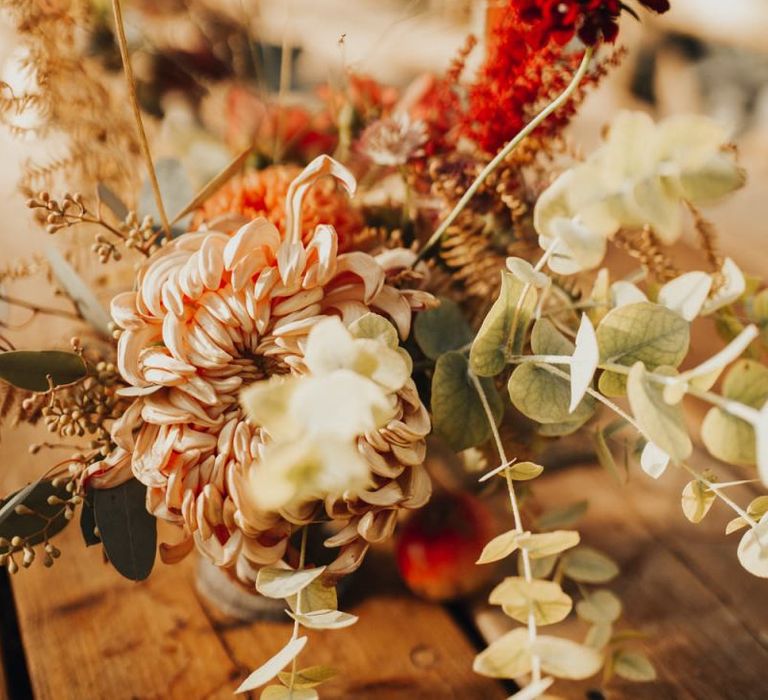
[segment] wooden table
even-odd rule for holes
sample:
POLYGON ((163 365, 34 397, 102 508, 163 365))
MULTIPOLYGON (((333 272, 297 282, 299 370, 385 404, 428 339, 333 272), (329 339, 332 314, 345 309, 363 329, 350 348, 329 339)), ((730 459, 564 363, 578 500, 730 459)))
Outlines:
MULTIPOLYGON (((248 672, 281 647, 291 630, 286 623, 241 624, 224 621, 194 591, 194 558, 174 567, 159 564, 148 581, 136 584, 124 580, 102 562, 98 548, 83 549, 76 527, 69 529, 60 541, 64 554, 51 571, 37 565, 15 577, 2 605, 3 641, 11 697, 45 700, 227 698, 248 672), (14 642, 9 610, 15 604, 21 644, 14 642)), ((679 509, 679 495, 685 476, 671 471, 659 483, 637 473, 626 487, 618 486, 596 466, 566 468, 542 478, 538 491, 549 507, 589 497, 590 509, 579 526, 585 542, 609 552, 622 566, 622 576, 612 586, 625 603, 625 623, 650 635, 644 645, 659 673, 659 681, 642 685, 613 681, 606 698, 729 700, 758 700, 766 697, 765 669, 768 665, 768 583, 740 571, 735 554, 736 541, 722 534, 730 513, 717 506, 699 527, 686 522, 679 509)), ((361 616, 357 625, 338 632, 313 633, 302 661, 332 665, 343 673, 324 687, 323 698, 496 700, 507 697, 510 689, 472 674, 471 663, 480 640, 477 627, 490 639, 505 630, 507 620, 478 602, 446 609, 412 598, 398 582, 391 559, 384 553, 373 553, 343 607, 361 616)), ((595 680, 584 684, 559 684, 559 697, 594 698, 595 680)), ((742 502, 751 496, 748 486, 733 494, 742 502)))

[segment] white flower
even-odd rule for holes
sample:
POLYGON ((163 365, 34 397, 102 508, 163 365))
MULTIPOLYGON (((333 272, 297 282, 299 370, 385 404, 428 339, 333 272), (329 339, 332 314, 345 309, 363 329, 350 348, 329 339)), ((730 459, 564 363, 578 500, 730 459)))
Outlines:
POLYGON ((270 439, 259 458, 248 470, 246 496, 258 509, 275 510, 312 498, 323 498, 361 490, 369 485, 370 475, 366 460, 356 446, 357 438, 384 426, 394 415, 395 407, 390 398, 391 393, 400 390, 409 379, 410 369, 401 355, 381 340, 353 337, 338 318, 328 318, 315 325, 307 338, 304 358, 309 375, 275 378, 255 383, 241 394, 241 402, 251 422, 265 430, 270 439))
POLYGON ((670 118, 657 125, 646 114, 638 112, 622 112, 613 123, 607 141, 583 163, 562 174, 540 197, 534 212, 534 222, 542 248, 547 249, 554 239, 559 238, 563 241, 550 261, 550 267, 563 275, 597 267, 604 257, 605 242, 622 228, 640 228, 649 225, 664 243, 671 244, 679 238, 682 228, 681 202, 708 203, 744 185, 744 176, 727 147, 726 133, 713 121, 703 116, 684 115, 670 118))
POLYGON ((412 157, 418 154, 419 149, 427 139, 426 125, 421 121, 414 121, 405 113, 400 113, 392 116, 380 119, 366 128, 360 139, 360 150, 376 164, 382 166, 397 166, 404 165, 412 157))

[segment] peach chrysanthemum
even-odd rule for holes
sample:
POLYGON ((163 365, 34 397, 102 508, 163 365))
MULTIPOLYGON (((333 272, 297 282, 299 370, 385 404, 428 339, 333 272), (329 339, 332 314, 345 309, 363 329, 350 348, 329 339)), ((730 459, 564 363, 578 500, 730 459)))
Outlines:
MULTIPOLYGON (((300 174, 301 168, 293 165, 274 165, 261 170, 254 170, 233 179, 208 200, 197 213, 194 220, 195 229, 207 222, 216 223, 216 218, 224 216, 231 220, 232 215, 239 215, 250 221, 258 217, 264 217, 277 227, 281 234, 285 233, 286 216, 285 211, 285 199, 292 181, 300 174)), ((339 251, 349 250, 353 238, 364 228, 364 222, 361 214, 332 180, 326 179, 318 182, 306 192, 303 202, 301 221, 302 240, 307 243, 319 224, 334 226, 337 235, 339 251)))
POLYGON ((135 402, 113 427, 114 452, 90 475, 95 488, 113 485, 133 475, 148 487, 148 509, 158 517, 180 524, 186 534, 179 545, 160 547, 165 561, 175 561, 196 546, 219 566, 232 567, 246 580, 258 566, 277 563, 284 555, 293 527, 326 517, 348 523, 327 545, 342 548, 329 573, 342 574, 357 567, 369 543, 390 535, 398 509, 420 506, 429 496, 429 480, 422 465, 430 419, 411 379, 390 396, 394 416, 381 428, 359 438, 356 445, 371 469, 371 488, 353 495, 309 501, 273 512, 242 508, 241 478, 247 469, 256 468, 269 436, 246 418, 238 400, 240 389, 255 381, 281 374, 306 374, 303 352, 309 331, 328 316, 337 316, 348 326, 372 311, 390 318, 403 339, 409 334, 412 312, 430 300, 423 292, 399 290, 387 282, 387 267, 409 265, 412 259, 407 251, 388 251, 378 258, 358 251, 337 255, 337 236, 333 227, 320 223, 309 238, 300 233, 299 222, 304 194, 320 176, 333 175, 351 192, 356 184, 350 172, 326 156, 316 159, 291 183, 286 196, 285 235, 264 218, 256 218, 231 235, 209 229, 183 234, 156 253, 140 270, 135 291, 120 294, 112 302, 112 316, 122 330, 118 345, 118 367, 135 402))

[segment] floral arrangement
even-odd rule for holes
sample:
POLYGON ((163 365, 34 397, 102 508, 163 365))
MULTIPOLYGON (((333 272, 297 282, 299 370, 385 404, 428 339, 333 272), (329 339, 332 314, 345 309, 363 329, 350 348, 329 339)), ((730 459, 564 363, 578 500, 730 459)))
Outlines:
MULTIPOLYGON (((655 480, 674 467, 691 474, 681 498, 684 517, 698 523, 717 500, 735 512, 726 534, 739 531, 738 560, 753 575, 768 578, 768 498, 737 505, 715 473, 699 470, 683 407, 691 399, 709 403, 700 434, 711 456, 745 469, 745 479, 768 484, 768 288, 718 252, 716 231, 699 210, 741 188, 746 178, 723 129, 703 116, 677 116, 658 123, 641 112, 614 114, 602 145, 581 159, 569 155, 563 132, 585 95, 622 57, 610 48, 629 5, 613 0, 510 0, 494 15, 483 48, 472 37, 444 76, 423 76, 403 91, 351 74, 343 91, 328 87, 316 112, 291 107, 282 133, 280 107, 264 106, 268 128, 247 121, 257 106, 240 85, 231 88, 225 142, 246 140, 243 151, 196 192, 178 161, 154 160, 131 67, 119 0, 114 0, 114 34, 120 48, 135 124, 125 118, 123 102, 100 86, 104 66, 89 61, 79 94, 90 111, 74 119, 56 98, 78 56, 76 21, 93 9, 87 4, 10 3, 29 51, 36 88, 24 95, 0 83, 0 108, 5 121, 35 108, 43 128, 70 131, 68 156, 29 167, 22 182, 34 215, 67 248, 0 271, 1 301, 33 316, 64 316, 77 330, 70 349, 18 350, 3 321, 0 385, 4 421, 43 422, 73 453, 0 505, 0 560, 12 574, 38 560, 50 567, 61 553, 51 541, 78 513, 85 545, 99 545, 120 574, 139 581, 150 575, 156 555, 171 565, 195 550, 256 594, 285 601, 295 627, 285 647, 241 683, 240 693, 265 686, 261 698, 309 700, 333 673, 324 667, 298 668, 308 629, 339 630, 358 618, 339 609, 334 584, 359 567, 370 546, 390 539, 402 515, 428 504, 433 483, 425 464, 428 440, 448 447, 471 473, 509 499, 509 525, 489 538, 473 567, 515 557, 519 573, 497 582, 488 599, 519 624, 476 656, 474 670, 486 676, 518 680, 520 699, 542 696, 555 681, 593 677, 652 680, 655 670, 618 625, 622 602, 606 586, 619 572, 609 557, 582 543, 569 518, 527 519, 532 481, 542 473, 536 446, 576 434, 588 437, 601 464, 614 476, 635 465, 655 480), (71 306, 41 306, 7 292, 17 280, 43 273, 71 306), (704 250, 706 269, 680 270, 669 250, 691 224, 704 250), (722 339, 704 362, 688 362, 692 325, 713 323, 722 339), (94 285, 82 267, 83 232, 94 235, 90 249, 107 270, 108 290, 94 285), (573 612, 587 625, 583 643, 540 632, 573 612), (91 153, 82 140, 95 112, 119 115, 91 153), (611 250, 627 253, 637 266, 628 277, 615 271, 611 250), (148 171, 143 187, 135 171, 116 170, 110 152, 148 171), (463 76, 467 55, 484 49, 486 55, 476 76, 463 76), (177 539, 157 544, 157 520, 176 525, 177 539), (319 532, 328 557, 308 552, 308 532, 319 532), (265 162, 268 141, 285 138, 275 151, 294 160, 265 162), (58 198, 42 187, 59 179, 70 189, 58 198)), ((665 13, 667 0, 638 0, 637 7, 665 13)))

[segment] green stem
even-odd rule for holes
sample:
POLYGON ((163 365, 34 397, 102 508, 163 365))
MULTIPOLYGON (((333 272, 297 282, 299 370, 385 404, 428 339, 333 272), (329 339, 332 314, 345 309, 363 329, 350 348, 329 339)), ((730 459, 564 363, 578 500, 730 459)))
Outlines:
MULTIPOLYGON (((475 374, 470 371, 469 376, 477 392, 490 427, 496 448, 502 463, 511 466, 502 442, 494 416, 481 382, 475 374)), ((504 471, 516 531, 523 534, 524 530, 518 502, 510 470, 508 466, 504 471)), ((533 581, 532 571, 529 554, 526 548, 521 548, 520 553, 525 581, 529 583, 533 581)), ((530 643, 534 643, 537 635, 537 626, 532 608, 529 612, 527 625, 530 643)), ((541 678, 541 662, 539 656, 535 654, 532 657, 532 681, 537 683, 541 678)))
POLYGON ((569 84, 560 95, 537 115, 508 143, 495 156, 484 168, 418 254, 416 262, 423 260, 432 248, 437 245, 446 231, 456 219, 479 189, 488 176, 501 164, 514 149, 554 112, 568 101, 586 74, 593 52, 592 48, 588 47, 583 56, 581 63, 569 84))
MULTIPOLYGON (((305 564, 307 546, 308 528, 306 525, 302 531, 300 549, 298 570, 303 569, 305 564)), ((298 654, 292 662, 290 683, 288 687, 289 691, 289 700, 293 698, 293 691, 295 684, 297 669, 297 664, 298 654)), ((296 611, 297 618, 301 613, 301 606, 303 589, 296 594, 296 611)), ((294 619, 292 636, 292 640, 298 638, 299 629, 300 625, 298 619, 294 619)))

